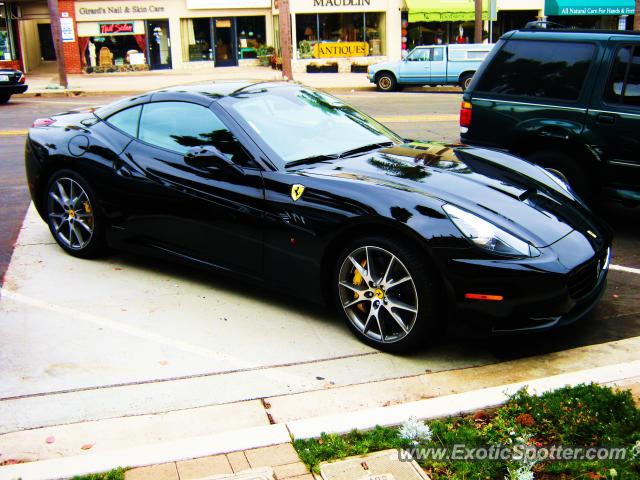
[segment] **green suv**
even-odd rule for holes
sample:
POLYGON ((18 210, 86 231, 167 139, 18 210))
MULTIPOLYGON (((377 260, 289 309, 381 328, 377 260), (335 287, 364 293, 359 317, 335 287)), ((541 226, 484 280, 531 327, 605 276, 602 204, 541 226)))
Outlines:
POLYGON ((464 143, 506 150, 545 167, 569 183, 576 192, 588 200, 602 195, 635 205, 640 204, 640 36, 637 32, 560 30, 535 28, 506 33, 480 67, 464 95, 460 113, 461 138, 464 143))

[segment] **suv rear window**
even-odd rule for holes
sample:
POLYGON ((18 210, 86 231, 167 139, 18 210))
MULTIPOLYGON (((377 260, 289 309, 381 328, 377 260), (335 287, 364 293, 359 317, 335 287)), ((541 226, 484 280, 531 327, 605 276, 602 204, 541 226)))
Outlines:
POLYGON ((581 91, 594 54, 595 45, 586 43, 552 42, 542 41, 511 40, 506 42, 487 67, 475 90, 503 95, 553 99, 565 101, 577 101, 581 91))
POLYGON ((637 107, 640 106, 640 47, 625 46, 618 50, 612 74, 609 80, 605 94, 605 99, 608 103, 628 105, 637 107))

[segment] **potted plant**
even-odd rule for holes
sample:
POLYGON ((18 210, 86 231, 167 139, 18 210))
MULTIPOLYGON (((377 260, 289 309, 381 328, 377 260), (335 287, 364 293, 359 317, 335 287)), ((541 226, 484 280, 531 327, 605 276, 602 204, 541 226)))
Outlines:
POLYGON ((303 40, 299 42, 298 47, 298 54, 299 58, 304 59, 312 58, 313 56, 313 48, 312 43, 306 40, 303 40))
POLYGON ((350 68, 352 73, 367 73, 367 71, 368 65, 364 64, 361 64, 357 62, 355 62, 351 64, 350 68))
POLYGON ((326 64, 321 67, 321 72, 324 73, 338 73, 338 63, 336 62, 333 62, 326 64))
POLYGON ((272 46, 262 45, 257 48, 257 56, 259 60, 261 66, 269 66, 271 58, 275 52, 275 48, 272 46))
POLYGON ((316 62, 310 62, 306 67, 306 68, 307 73, 320 73, 321 71, 321 66, 315 63, 316 62))

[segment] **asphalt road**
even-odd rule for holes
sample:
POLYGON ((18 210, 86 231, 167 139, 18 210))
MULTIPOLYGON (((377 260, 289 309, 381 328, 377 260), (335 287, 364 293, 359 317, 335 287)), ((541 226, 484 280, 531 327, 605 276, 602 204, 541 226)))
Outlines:
MULTIPOLYGON (((0 272, 3 276, 11 256, 11 252, 29 201, 23 167, 24 130, 37 118, 73 108, 104 104, 120 97, 106 96, 85 96, 70 98, 21 98, 17 96, 7 105, 0 106, 0 206, 2 210, 0 217, 0 272)), ((609 276, 609 288, 586 329, 583 324, 563 330, 561 335, 554 332, 536 336, 541 340, 533 342, 504 342, 499 339, 490 341, 495 343, 496 352, 502 359, 565 349, 574 346, 597 343, 640 335, 640 274, 612 270, 609 276)), ((386 94, 371 91, 337 95, 371 115, 380 119, 405 137, 454 142, 458 141, 457 115, 461 96, 457 93, 405 92, 386 94)), ((613 264, 640 269, 640 208, 631 209, 613 205, 605 205, 597 212, 613 226, 616 233, 613 264)))

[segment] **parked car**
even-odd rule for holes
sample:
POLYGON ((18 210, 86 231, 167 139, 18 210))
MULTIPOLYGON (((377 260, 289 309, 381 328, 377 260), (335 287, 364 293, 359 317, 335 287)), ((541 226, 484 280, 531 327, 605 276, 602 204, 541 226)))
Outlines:
POLYGON ((73 111, 37 120, 28 135, 25 157, 28 183, 35 206, 63 251, 84 258, 96 256, 107 246, 184 262, 253 281, 286 294, 334 303, 346 323, 361 340, 380 349, 401 350, 417 345, 430 346, 453 312, 500 333, 548 329, 578 320, 593 308, 604 290, 610 254, 611 232, 548 171, 512 156, 485 149, 406 141, 376 121, 330 95, 288 83, 227 83, 176 87, 123 100, 94 111, 73 111))
POLYGON ((29 88, 25 83, 26 77, 21 71, 12 69, 4 69, 0 68, 0 104, 4 104, 8 103, 12 95, 18 93, 23 93, 29 88))
POLYGON ((475 72, 492 48, 493 44, 453 44, 447 45, 417 46, 403 60, 395 62, 385 62, 373 65, 368 68, 368 77, 371 82, 376 84, 380 91, 392 91, 406 85, 458 85, 466 90, 475 72))
POLYGON ((568 181, 572 188, 586 199, 593 199, 600 194, 632 204, 640 204, 640 35, 636 32, 614 31, 587 31, 529 28, 505 34, 482 65, 464 95, 460 115, 461 138, 464 143, 503 149, 547 168, 568 181))

